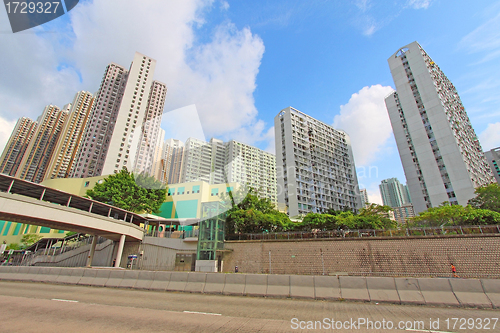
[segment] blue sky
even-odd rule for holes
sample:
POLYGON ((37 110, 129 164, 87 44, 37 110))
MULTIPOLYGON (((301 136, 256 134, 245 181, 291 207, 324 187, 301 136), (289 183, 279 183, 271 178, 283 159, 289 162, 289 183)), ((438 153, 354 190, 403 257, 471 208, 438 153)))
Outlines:
POLYGON ((17 118, 25 116, 35 119, 47 104, 63 105, 70 102, 77 90, 97 91, 105 67, 110 61, 128 67, 136 50, 158 60, 155 79, 167 83, 168 89, 164 118, 167 136, 182 139, 190 135, 240 140, 274 152, 273 118, 282 108, 292 106, 324 122, 345 130, 350 133, 361 186, 368 188, 371 198, 378 202, 378 185, 383 178, 396 177, 404 184, 405 180, 383 100, 394 86, 386 59, 401 47, 417 40, 456 86, 484 149, 500 146, 500 2, 486 0, 482 2, 429 0, 371 1, 284 0, 256 1, 185 0, 181 1, 84 0, 68 14, 40 27, 16 34, 11 34, 5 11, 0 10, 0 69, 0 149, 5 143, 17 118), (181 112, 169 112, 190 105, 181 112), (193 111, 200 121, 194 122, 193 111))

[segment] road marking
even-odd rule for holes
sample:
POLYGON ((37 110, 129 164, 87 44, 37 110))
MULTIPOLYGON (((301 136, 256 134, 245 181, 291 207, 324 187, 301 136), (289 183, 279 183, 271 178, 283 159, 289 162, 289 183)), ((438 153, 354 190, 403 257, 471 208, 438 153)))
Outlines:
POLYGON ((196 312, 198 311, 183 311, 183 313, 199 314, 208 315, 221 316, 221 314, 215 313, 198 312, 196 312))
POLYGON ((424 330, 410 329, 408 328, 404 330, 408 331, 419 332, 436 333, 455 333, 453 332, 442 331, 428 330, 424 330))
POLYGON ((67 302, 78 303, 78 301, 74 300, 57 299, 56 299, 50 299, 54 301, 67 302))

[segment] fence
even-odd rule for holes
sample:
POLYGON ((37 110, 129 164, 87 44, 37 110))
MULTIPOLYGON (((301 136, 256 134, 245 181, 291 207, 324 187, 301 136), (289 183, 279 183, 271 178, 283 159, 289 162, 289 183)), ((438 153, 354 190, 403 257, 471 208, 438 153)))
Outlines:
POLYGON ((331 239, 340 238, 395 237, 399 237, 451 235, 493 234, 500 234, 500 225, 489 225, 485 226, 460 226, 438 227, 410 228, 406 229, 384 230, 372 230, 368 229, 350 230, 337 230, 325 231, 315 230, 307 232, 289 232, 267 233, 252 233, 227 235, 226 240, 280 240, 293 239, 291 240, 304 239, 331 239))
POLYGON ((182 239, 195 237, 197 238, 199 233, 199 229, 194 230, 174 231, 146 231, 145 236, 164 238, 178 238, 182 239))

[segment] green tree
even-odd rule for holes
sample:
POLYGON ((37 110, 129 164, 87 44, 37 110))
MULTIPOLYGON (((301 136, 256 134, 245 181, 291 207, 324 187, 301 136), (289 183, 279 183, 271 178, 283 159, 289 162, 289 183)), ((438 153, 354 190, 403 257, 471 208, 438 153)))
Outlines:
POLYGON ((26 248, 37 242, 41 239, 43 238, 43 236, 35 234, 27 234, 22 237, 21 242, 23 248, 26 248))
POLYGON ((469 200, 468 204, 475 208, 486 209, 500 213, 500 187, 497 183, 493 183, 488 185, 480 187, 475 189, 476 197, 469 200))
POLYGON ((142 175, 138 176, 139 185, 136 181, 134 176, 125 168, 118 173, 105 178, 101 184, 96 184, 94 188, 87 191, 87 196, 95 200, 105 203, 127 210, 138 213, 158 213, 161 205, 165 201, 166 195, 166 190, 164 185, 160 186, 149 177, 142 175))
POLYGON ((21 250, 21 245, 16 243, 11 243, 7 245, 6 250, 21 250))
POLYGON ((458 205, 450 205, 447 201, 438 207, 434 207, 422 212, 412 220, 414 225, 421 226, 439 227, 442 226, 465 225, 477 225, 500 224, 500 213, 491 210, 478 208, 469 205, 465 207, 458 205))
POLYGON ((278 211, 270 200, 265 198, 258 198, 256 191, 252 188, 237 191, 225 196, 221 196, 221 201, 227 204, 228 209, 226 215, 225 225, 226 235, 242 233, 250 233, 277 232, 289 230, 291 227, 291 222, 287 215, 278 211), (241 198, 244 193, 244 199, 241 198))

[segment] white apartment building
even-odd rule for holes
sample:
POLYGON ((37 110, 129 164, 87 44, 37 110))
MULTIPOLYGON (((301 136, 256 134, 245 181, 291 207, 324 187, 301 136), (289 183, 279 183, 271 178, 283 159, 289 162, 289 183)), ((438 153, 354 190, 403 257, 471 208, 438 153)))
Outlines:
POLYGON ((500 183, 500 147, 496 147, 498 148, 491 149, 490 151, 485 152, 485 156, 489 164, 495 178, 495 179, 499 185, 500 183))
POLYGON ((255 188, 260 197, 269 199, 273 203, 277 204, 277 190, 276 167, 276 159, 275 155, 252 146, 234 140, 230 140, 226 145, 226 157, 225 168, 228 182, 242 184, 255 188))
POLYGON ((44 179, 65 178, 69 177, 76 161, 76 156, 80 147, 85 128, 89 119, 94 100, 93 96, 90 92, 84 91, 80 91, 75 96, 72 103, 64 107, 70 113, 63 127, 44 179))
POLYGON ((133 61, 128 71, 121 66, 112 63, 108 65, 96 97, 90 120, 85 134, 73 177, 88 177, 111 174, 119 171, 124 167, 133 172, 137 166, 142 171, 151 170, 154 156, 154 149, 153 144, 157 139, 166 91, 165 85, 152 79, 156 64, 155 60, 136 52, 133 61))
POLYGON ((406 178, 415 213, 419 213, 431 207, 436 207, 445 201, 455 204, 466 205, 469 199, 473 198, 475 188, 492 182, 493 177, 479 142, 455 87, 416 41, 400 49, 388 59, 389 65, 397 91, 389 95, 385 100, 406 178))
POLYGON ((202 180, 211 184, 232 183, 236 183, 254 188, 260 197, 270 199, 273 203, 277 204, 276 180, 275 156, 260 149, 234 140, 226 142, 213 138, 208 143, 202 140, 189 138, 185 144, 182 178, 182 182, 190 182, 202 180))
POLYGON ((369 206, 370 204, 368 196, 367 189, 360 189, 360 194, 361 198, 362 206, 365 207, 369 206))
POLYGON ((29 118, 23 117, 18 120, 8 141, 0 158, 0 173, 6 174, 10 176, 15 176, 22 159, 37 127, 37 123, 29 118))
POLYGON ((276 150, 277 182, 278 202, 287 204, 289 216, 305 215, 310 212, 319 213, 325 212, 329 209, 342 210, 348 209, 357 210, 362 207, 357 178, 350 140, 348 134, 311 117, 304 113, 291 107, 282 110, 274 119, 276 150))

